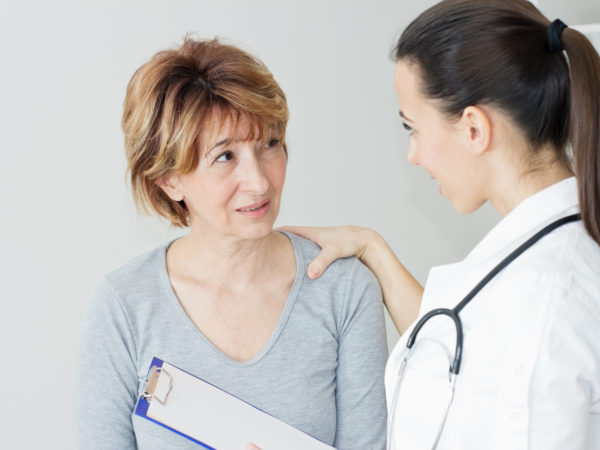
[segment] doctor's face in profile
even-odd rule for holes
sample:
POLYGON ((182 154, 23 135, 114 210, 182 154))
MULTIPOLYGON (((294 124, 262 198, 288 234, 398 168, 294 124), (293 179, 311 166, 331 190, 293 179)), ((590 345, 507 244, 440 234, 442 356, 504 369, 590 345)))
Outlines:
POLYGON ((188 208, 191 228, 226 236, 236 237, 244 239, 260 239, 271 232, 279 211, 281 195, 286 175, 287 155, 279 136, 270 136, 266 130, 263 139, 253 140, 246 139, 251 124, 242 118, 235 128, 229 120, 220 126, 214 125, 204 132, 201 139, 200 159, 197 167, 190 173, 171 177, 171 184, 188 208))
POLYGON ((404 127, 410 134, 408 161, 423 168, 438 183, 439 193, 451 200, 455 209, 462 213, 472 212, 481 206, 485 201, 474 175, 476 171, 473 158, 466 145, 464 128, 458 120, 454 121, 447 118, 439 109, 434 100, 428 98, 421 93, 421 81, 417 65, 402 60, 397 63, 395 73, 395 88, 399 100, 400 112, 404 127))

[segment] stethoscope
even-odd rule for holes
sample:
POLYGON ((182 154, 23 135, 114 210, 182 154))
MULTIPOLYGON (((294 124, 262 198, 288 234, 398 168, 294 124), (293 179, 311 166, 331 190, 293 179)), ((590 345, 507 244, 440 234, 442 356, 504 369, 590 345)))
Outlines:
POLYGON ((449 409, 454 397, 455 382, 461 366, 463 347, 463 329, 459 313, 489 281, 537 241, 554 230, 564 225, 581 219, 580 214, 573 214, 554 221, 539 231, 513 251, 496 266, 452 309, 442 308, 432 310, 423 316, 415 325, 408 338, 405 351, 400 363, 388 422, 387 439, 387 450, 392 448, 392 427, 395 417, 398 392, 404 375, 408 359, 419 332, 427 321, 436 316, 446 316, 453 320, 456 330, 456 343, 453 361, 449 369, 449 390, 443 417, 432 448, 436 448, 446 421, 449 409))

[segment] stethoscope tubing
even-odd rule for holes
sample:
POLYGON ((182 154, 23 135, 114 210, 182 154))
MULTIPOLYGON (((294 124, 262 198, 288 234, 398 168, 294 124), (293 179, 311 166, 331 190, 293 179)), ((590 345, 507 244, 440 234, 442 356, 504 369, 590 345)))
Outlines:
POLYGON ((453 309, 439 308, 440 309, 435 309, 427 313, 417 322, 410 335, 407 342, 407 349, 411 349, 415 341, 420 330, 428 320, 439 315, 445 315, 451 318, 455 324, 456 332, 456 339, 455 356, 450 369, 450 374, 459 374, 460 366, 462 359, 463 337, 463 329, 462 324, 457 312, 453 309))

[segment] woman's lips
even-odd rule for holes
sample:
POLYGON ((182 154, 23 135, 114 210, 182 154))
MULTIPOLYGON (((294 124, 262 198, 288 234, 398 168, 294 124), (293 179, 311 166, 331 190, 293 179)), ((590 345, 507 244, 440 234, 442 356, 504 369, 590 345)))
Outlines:
POLYGON ((251 218, 258 218, 262 217, 267 214, 270 206, 270 201, 264 202, 246 206, 242 208, 237 209, 236 211, 245 216, 251 218))

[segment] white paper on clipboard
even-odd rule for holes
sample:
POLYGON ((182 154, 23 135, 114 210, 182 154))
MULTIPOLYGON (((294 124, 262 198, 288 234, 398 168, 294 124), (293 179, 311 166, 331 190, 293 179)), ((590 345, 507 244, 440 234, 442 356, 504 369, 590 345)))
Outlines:
POLYGON ((138 401, 135 413, 185 437, 206 448, 213 448, 221 450, 244 450, 250 441, 264 450, 296 449, 301 450, 331 450, 332 447, 222 390, 158 358, 154 358, 149 373, 154 377, 149 377, 146 389, 138 401))

